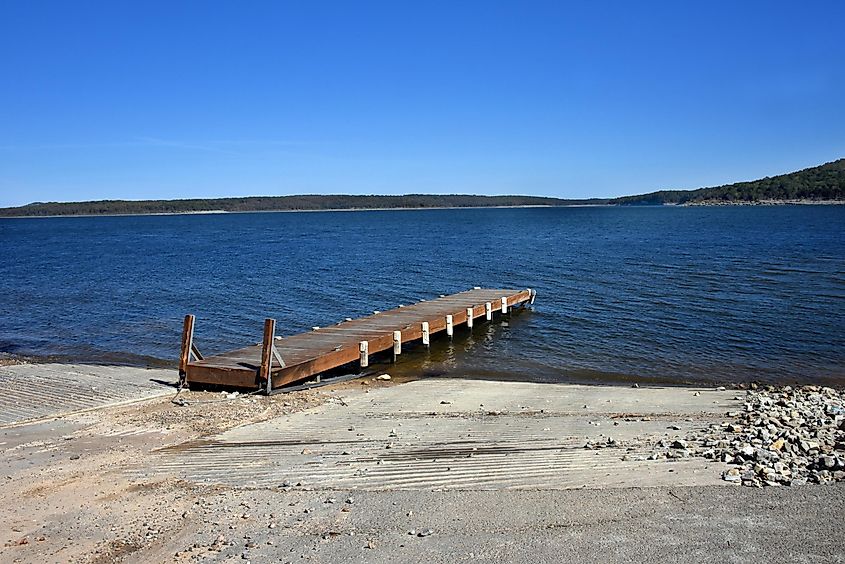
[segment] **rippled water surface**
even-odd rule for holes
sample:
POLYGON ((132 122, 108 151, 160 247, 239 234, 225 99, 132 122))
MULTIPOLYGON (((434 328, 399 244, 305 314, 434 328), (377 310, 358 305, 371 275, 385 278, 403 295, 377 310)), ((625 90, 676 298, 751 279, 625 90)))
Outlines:
POLYGON ((182 316, 189 311, 198 315, 196 341, 204 352, 219 352, 260 341, 263 317, 275 317, 284 335, 475 286, 537 289, 536 308, 468 334, 458 330, 454 344, 439 338, 430 351, 405 355, 396 371, 558 381, 634 380, 675 383, 737 381, 806 381, 845 384, 845 211, 841 206, 713 208, 554 208, 228 214, 216 215, 23 219, 0 219, 0 351, 94 361, 167 362, 177 358, 182 316))

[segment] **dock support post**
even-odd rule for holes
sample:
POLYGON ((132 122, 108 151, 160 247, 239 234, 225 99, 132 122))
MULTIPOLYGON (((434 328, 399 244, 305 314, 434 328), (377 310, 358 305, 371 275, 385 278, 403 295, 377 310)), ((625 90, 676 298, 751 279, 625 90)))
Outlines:
POLYGON ((267 317, 264 324, 264 332, 262 346, 261 361, 259 375, 260 379, 264 381, 266 386, 266 392, 269 394, 272 389, 272 362, 274 350, 274 339, 276 320, 267 317))
POLYGON ((466 309, 467 323, 467 327, 472 330, 474 318, 474 308, 470 307, 466 309))
POLYGON ((529 304, 532 305, 533 305, 536 297, 536 290, 532 289, 529 289, 530 299, 529 304))
POLYGON ((422 341, 423 345, 430 346, 430 333, 429 322, 426 321, 421 323, 422 341))
POLYGON ((501 312, 503 315, 508 313, 508 302, 507 297, 502 297, 501 300, 501 312))
POLYGON ((186 382, 187 371, 187 367, 190 360, 190 355, 193 348, 193 337, 195 316, 191 314, 187 314, 184 319, 182 337, 181 350, 179 366, 179 387, 183 387, 186 382))
POLYGON ((393 331, 393 359, 394 363, 397 359, 397 355, 401 354, 401 346, 402 342, 401 337, 401 331, 393 331))
POLYGON ((449 337, 453 337, 454 332, 453 325, 453 315, 450 314, 445 316, 446 324, 446 332, 449 337))
POLYGON ((359 350, 360 354, 359 358, 360 362, 360 367, 364 368, 368 367, 368 341, 361 341, 359 344, 359 350))
POLYGON ((488 321, 492 321, 492 306, 491 302, 486 302, 485 305, 485 312, 486 320, 488 321))

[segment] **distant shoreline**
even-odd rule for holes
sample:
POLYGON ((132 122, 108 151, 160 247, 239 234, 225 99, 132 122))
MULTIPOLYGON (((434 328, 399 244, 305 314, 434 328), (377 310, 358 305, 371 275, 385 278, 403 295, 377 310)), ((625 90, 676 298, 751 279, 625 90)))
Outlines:
POLYGON ((342 208, 311 209, 247 210, 215 210, 133 213, 118 214, 112 213, 90 214, 23 215, 7 216, 0 216, 0 219, 24 219, 86 217, 123 217, 156 216, 203 215, 222 215, 260 213, 302 213, 335 212, 388 211, 416 211, 439 210, 488 209, 556 208, 607 207, 633 207, 631 206, 618 206, 610 204, 565 204, 557 205, 540 204, 536 205, 505 205, 483 206, 442 206, 420 207, 342 208))
POLYGON ((674 205, 690 207, 721 206, 772 206, 795 205, 817 205, 821 206, 840 205, 845 205, 845 200, 823 200, 798 199, 794 200, 770 200, 748 201, 733 201, 711 200, 706 200, 695 202, 688 202, 681 204, 662 204, 665 205, 674 205))
POLYGON ((662 204, 669 206, 673 205, 678 206, 694 207, 695 206, 701 207, 706 206, 840 206, 845 205, 845 200, 814 200, 805 199, 801 200, 768 200, 746 201, 707 200, 702 200, 698 202, 685 202, 682 204, 662 204))
POLYGON ((316 212, 395 210, 504 208, 638 206, 761 206, 784 205, 845 205, 845 157, 822 165, 759 180, 693 190, 664 190, 643 194, 610 198, 563 198, 547 196, 455 194, 410 194, 396 195, 362 194, 300 194, 296 195, 142 200, 102 200, 71 202, 35 202, 20 206, 0 208, 0 217, 66 217, 215 214, 219 213, 316 212))
POLYGON ((550 205, 546 204, 530 205, 461 206, 404 207, 358 208, 297 209, 263 210, 213 210, 133 213, 69 214, 0 216, 0 219, 39 219, 85 217, 126 217, 204 215, 222 215, 264 213, 320 213, 384 211, 411 211, 481 209, 519 209, 542 208, 632 208, 655 207, 754 207, 793 206, 830 206, 845 205, 845 200, 766 200, 764 201, 713 201, 687 202, 680 204, 667 203, 659 204, 570 204, 550 205))

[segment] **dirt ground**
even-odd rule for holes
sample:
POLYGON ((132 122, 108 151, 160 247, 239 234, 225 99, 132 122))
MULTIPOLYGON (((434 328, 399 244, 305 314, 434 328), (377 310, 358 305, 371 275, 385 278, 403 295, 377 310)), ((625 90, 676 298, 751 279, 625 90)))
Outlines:
MULTIPOLYGON (((227 494, 223 489, 209 488, 170 479, 151 481, 133 481, 126 470, 142 463, 151 451, 206 437, 240 425, 262 421, 332 402, 342 403, 343 389, 362 385, 360 381, 271 396, 182 391, 178 396, 162 397, 122 407, 104 409, 31 425, 20 425, 0 429, 0 449, 2 453, 0 503, 4 508, 0 521, 0 562, 117 562, 135 553, 146 554, 165 539, 184 531, 207 530, 211 522, 196 521, 208 499, 227 494)), ((365 385, 376 387, 392 383, 372 380, 365 385)))

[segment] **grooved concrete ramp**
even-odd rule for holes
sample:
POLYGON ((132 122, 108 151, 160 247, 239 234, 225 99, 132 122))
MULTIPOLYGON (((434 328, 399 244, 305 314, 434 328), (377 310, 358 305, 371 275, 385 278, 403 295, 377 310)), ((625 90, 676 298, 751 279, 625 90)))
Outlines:
POLYGON ((137 368, 133 367, 60 364, 21 364, 0 367, 0 426, 52 417, 174 393, 174 388, 159 382, 174 382, 175 370, 137 368))
MULTIPOLYGON (((167 474, 193 481, 251 487, 276 487, 287 483, 312 488, 381 490, 522 489, 562 489, 586 487, 721 484, 720 472, 728 466, 705 459, 646 460, 660 439, 679 437, 720 420, 727 410, 740 408, 734 392, 680 388, 633 388, 442 379, 428 379, 344 396, 345 406, 335 402, 308 411, 228 431, 208 440, 161 451, 152 462, 154 474, 167 474), (588 441, 605 443, 602 448, 584 448, 588 441)), ((149 466, 136 475, 148 475, 149 466)))

